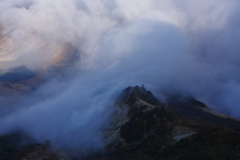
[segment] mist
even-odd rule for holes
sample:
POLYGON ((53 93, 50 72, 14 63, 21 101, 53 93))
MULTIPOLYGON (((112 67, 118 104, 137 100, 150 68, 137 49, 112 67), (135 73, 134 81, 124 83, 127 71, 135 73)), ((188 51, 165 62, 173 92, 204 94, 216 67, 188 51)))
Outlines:
MULTIPOLYGON (((101 131, 106 125, 111 115, 117 107, 113 105, 116 97, 125 87, 144 84, 149 89, 160 99, 167 93, 186 95, 191 95, 207 104, 208 106, 233 117, 240 118, 239 102, 238 97, 240 93, 240 47, 238 43, 240 39, 239 0, 204 0, 200 1, 194 0, 132 0, 127 2, 122 0, 71 0, 67 1, 59 0, 52 1, 44 0, 0 0, 0 22, 4 27, 4 32, 10 41, 0 51, 0 65, 3 69, 24 65, 33 70, 40 70, 52 65, 58 55, 74 53, 78 57, 70 67, 70 71, 65 78, 54 78, 42 85, 38 89, 15 105, 16 109, 3 115, 0 119, 0 133, 4 134, 16 130, 21 130, 29 134, 36 140, 42 142, 49 139, 56 148, 67 148, 71 150, 94 151, 103 149, 106 144, 102 137, 101 131)), ((3 98, 0 98, 2 104, 5 109, 7 105, 3 98)))

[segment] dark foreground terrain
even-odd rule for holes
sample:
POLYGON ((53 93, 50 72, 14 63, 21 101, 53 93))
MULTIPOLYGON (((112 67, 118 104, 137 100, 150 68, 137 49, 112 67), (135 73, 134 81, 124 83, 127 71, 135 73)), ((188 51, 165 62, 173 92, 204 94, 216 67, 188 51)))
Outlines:
POLYGON ((124 140, 116 145, 113 152, 93 159, 97 160, 112 159, 120 160, 121 159, 133 159, 171 160, 224 160, 229 159, 236 160, 240 159, 240 134, 239 130, 240 122, 237 120, 227 116, 213 112, 204 104, 191 97, 187 98, 176 96, 169 98, 167 105, 156 100, 150 91, 148 91, 143 87, 135 87, 129 87, 123 91, 119 105, 127 106, 129 109, 128 113, 129 121, 120 127, 120 135, 124 140))

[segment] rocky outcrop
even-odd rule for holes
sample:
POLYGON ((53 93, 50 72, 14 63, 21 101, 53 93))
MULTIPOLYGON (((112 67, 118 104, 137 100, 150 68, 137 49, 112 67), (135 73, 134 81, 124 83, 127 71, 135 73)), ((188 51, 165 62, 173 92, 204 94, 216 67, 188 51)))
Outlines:
POLYGON ((136 86, 137 87, 129 87, 124 90, 119 96, 117 100, 118 105, 127 107, 128 112, 127 115, 129 120, 125 124, 121 126, 120 130, 120 134, 123 139, 128 143, 140 140, 145 135, 149 133, 156 125, 160 125, 159 122, 164 116, 165 112, 162 104, 155 98, 151 92, 146 90, 144 86, 140 87, 136 86))
POLYGON ((185 159, 183 160, 202 159, 240 159, 240 144, 239 137, 240 133, 238 129, 240 126, 240 122, 235 119, 223 117, 222 114, 214 114, 208 111, 209 109, 205 104, 191 97, 184 97, 178 96, 170 97, 166 104, 157 100, 150 91, 147 91, 143 85, 142 87, 137 86, 126 88, 119 96, 117 99, 116 104, 120 109, 114 115, 116 121, 113 121, 112 126, 114 127, 108 137, 114 137, 108 147, 112 148, 112 152, 94 159, 98 160, 109 159, 140 159, 144 160, 149 159, 160 160, 185 159))
MULTIPOLYGON (((173 130, 173 124, 177 123, 171 115, 167 113, 165 109, 166 105, 158 101, 156 97, 149 91, 146 90, 144 86, 139 87, 138 85, 134 87, 129 87, 122 91, 122 92, 118 97, 115 104, 119 108, 112 118, 111 122, 111 126, 113 127, 111 131, 105 131, 105 133, 108 132, 108 134, 104 134, 107 142, 108 140, 110 149, 122 149, 128 146, 135 144, 140 144, 148 138, 152 136, 157 136, 165 134, 165 137, 171 137, 171 130, 173 130)), ((166 143, 170 144, 174 143, 175 140, 171 138, 167 138, 166 143)))
POLYGON ((151 106, 162 106, 163 104, 158 101, 151 92, 152 91, 147 91, 143 84, 141 87, 137 86, 133 87, 129 87, 123 90, 121 94, 117 97, 116 104, 121 105, 119 106, 126 105, 131 106, 135 105, 139 102, 145 103, 151 106))

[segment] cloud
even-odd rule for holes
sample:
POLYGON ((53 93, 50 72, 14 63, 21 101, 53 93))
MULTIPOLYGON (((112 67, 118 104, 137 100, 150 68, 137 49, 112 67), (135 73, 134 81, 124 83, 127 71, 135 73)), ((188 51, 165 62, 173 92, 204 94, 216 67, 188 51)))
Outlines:
POLYGON ((105 143, 102 139, 101 131, 114 109, 114 99, 121 90, 130 85, 144 85, 160 97, 166 92, 192 95, 218 110, 238 118, 240 117, 238 97, 238 91, 240 79, 239 74, 239 22, 238 18, 239 0, 204 0, 200 2, 195 0, 143 0, 139 1, 135 0, 128 1, 118 0, 109 1, 105 0, 71 0, 67 1, 59 0, 52 1, 44 0, 31 0, 13 1, 1 0, 0 5, 0 21, 4 26, 6 33, 12 43, 10 48, 11 52, 6 55, 15 57, 14 65, 22 64, 37 69, 52 65, 56 55, 65 54, 70 54, 69 49, 63 49, 66 44, 70 44, 72 48, 80 57, 73 67, 77 70, 70 74, 72 76, 62 80, 51 80, 40 88, 18 105, 20 109, 9 113, 0 120, 1 127, 0 132, 5 133, 19 128, 31 135, 37 140, 42 141, 46 139, 51 140, 55 146, 83 150, 104 148, 105 143))

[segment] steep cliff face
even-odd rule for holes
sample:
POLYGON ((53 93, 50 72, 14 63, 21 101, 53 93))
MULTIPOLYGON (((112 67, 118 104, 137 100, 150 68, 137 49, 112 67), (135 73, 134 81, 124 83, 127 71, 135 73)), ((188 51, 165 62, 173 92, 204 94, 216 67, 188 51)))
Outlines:
POLYGON ((166 110, 169 106, 166 104, 157 100, 151 92, 146 90, 144 86, 140 87, 136 86, 134 87, 129 87, 122 91, 122 92, 118 97, 116 101, 116 105, 120 108, 117 113, 114 114, 115 120, 111 123, 114 128, 111 135, 109 136, 111 140, 115 140, 110 143, 110 147, 115 147, 115 149, 120 150, 126 147, 134 145, 140 145, 145 142, 147 142, 150 137, 154 139, 154 141, 158 142, 164 147, 174 145, 178 141, 182 139, 190 136, 198 130, 193 127, 189 127, 182 122, 180 118, 176 117, 166 110), (111 137, 115 135, 115 138, 111 137))
MULTIPOLYGON (((110 141, 109 147, 117 148, 120 149, 131 144, 140 144, 144 139, 150 135, 153 135, 157 132, 162 132, 163 128, 167 130, 168 128, 167 124, 165 123, 167 119, 172 118, 164 111, 164 104, 159 102, 153 95, 150 91, 148 91, 143 87, 135 86, 137 87, 129 87, 122 91, 122 92, 118 97, 116 101, 115 105, 119 107, 116 113, 115 112, 111 121, 112 130, 107 134, 106 139, 110 141)), ((104 132, 107 133, 109 131, 104 132)))

